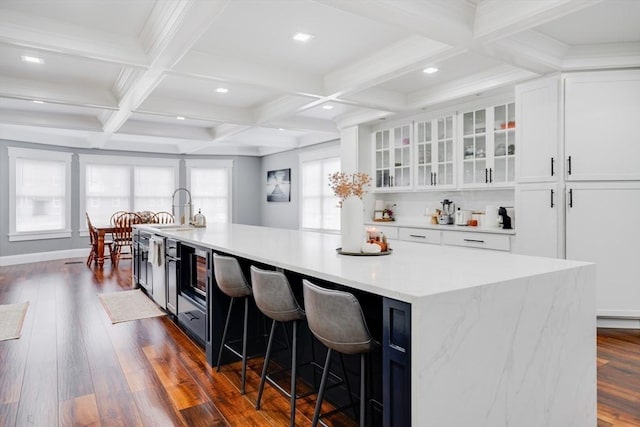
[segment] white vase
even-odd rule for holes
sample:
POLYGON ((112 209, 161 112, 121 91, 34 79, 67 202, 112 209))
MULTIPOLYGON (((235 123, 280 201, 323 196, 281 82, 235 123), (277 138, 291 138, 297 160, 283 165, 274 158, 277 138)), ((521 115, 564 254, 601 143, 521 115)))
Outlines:
POLYGON ((361 252, 361 246, 364 241, 364 212, 363 201, 359 198, 355 196, 349 196, 342 202, 341 213, 341 246, 343 252, 361 252))

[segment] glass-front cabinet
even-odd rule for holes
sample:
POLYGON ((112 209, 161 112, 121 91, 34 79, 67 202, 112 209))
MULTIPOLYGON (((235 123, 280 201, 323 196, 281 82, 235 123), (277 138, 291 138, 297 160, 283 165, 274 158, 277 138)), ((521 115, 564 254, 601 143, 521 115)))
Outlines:
POLYGON ((515 103, 509 103, 488 108, 462 113, 462 187, 482 187, 505 186, 513 185, 515 178, 515 155, 516 151, 515 130, 515 103))
POLYGON ((447 116, 442 118, 416 123, 415 127, 416 131, 415 141, 416 151, 416 188, 455 188, 455 157, 454 116, 447 116))
POLYGON ((401 126, 376 132, 374 135, 375 157, 374 161, 375 167, 375 187, 377 190, 408 189, 412 189, 412 147, 411 124, 401 126))

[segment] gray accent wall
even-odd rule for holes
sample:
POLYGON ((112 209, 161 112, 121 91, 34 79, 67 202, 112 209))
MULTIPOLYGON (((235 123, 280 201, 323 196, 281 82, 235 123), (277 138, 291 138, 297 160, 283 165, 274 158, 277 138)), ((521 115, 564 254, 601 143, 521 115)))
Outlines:
MULTIPOLYGON (((232 183, 233 191, 232 222, 244 224, 260 225, 262 220, 261 215, 260 202, 261 188, 258 184, 264 181, 260 177, 261 167, 261 158, 246 156, 192 156, 127 152, 107 150, 72 148, 20 142, 4 140, 0 140, 0 257, 5 256, 83 248, 88 247, 88 237, 79 235, 80 217, 79 208, 80 204, 79 195, 79 162, 77 154, 85 154, 132 157, 186 159, 190 158, 207 159, 234 159, 232 183), (9 167, 8 150, 9 146, 16 147, 74 153, 71 166, 71 221, 72 237, 68 238, 9 242, 9 186, 9 167)), ((185 186, 186 180, 185 162, 181 160, 179 174, 179 186, 185 186)))
POLYGON ((259 198, 261 205, 262 220, 261 225, 269 227, 295 229, 299 228, 300 175, 299 164, 299 154, 305 152, 339 147, 340 141, 336 140, 329 142, 315 145, 303 148, 266 156, 262 158, 262 171, 259 198), (267 202, 266 183, 267 172, 271 170, 286 169, 291 168, 291 202, 267 202))

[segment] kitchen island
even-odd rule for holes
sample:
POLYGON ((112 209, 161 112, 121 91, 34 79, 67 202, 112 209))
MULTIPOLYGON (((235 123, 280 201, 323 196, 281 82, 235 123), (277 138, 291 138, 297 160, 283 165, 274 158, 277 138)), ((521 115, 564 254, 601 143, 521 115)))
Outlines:
MULTIPOLYGON (((355 257, 336 254, 341 238, 337 235, 229 224, 210 225, 205 229, 156 229, 146 224, 137 227, 194 246, 228 254, 310 278, 377 296, 383 301, 374 310, 382 310, 382 367, 385 425, 399 425, 399 419, 416 426, 596 426, 595 266, 587 263, 523 256, 494 251, 431 245, 399 241, 393 244, 393 254, 385 256, 355 257)), ((212 321, 212 330, 219 325, 212 321)))

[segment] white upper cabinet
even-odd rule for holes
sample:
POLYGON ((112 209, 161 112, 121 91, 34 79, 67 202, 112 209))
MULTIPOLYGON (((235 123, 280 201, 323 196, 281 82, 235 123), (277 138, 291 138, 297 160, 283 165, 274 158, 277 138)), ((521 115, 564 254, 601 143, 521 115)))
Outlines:
POLYGON ((455 162, 455 117, 450 115, 442 118, 415 123, 415 164, 416 176, 415 180, 416 188, 423 189, 446 189, 455 188, 456 183, 455 162))
POLYGON ((516 159, 516 175, 518 183, 539 182, 556 182, 560 175, 559 148, 560 76, 552 76, 525 83, 517 86, 515 91, 516 101, 516 112, 515 117, 517 125, 515 135, 518 142, 518 155, 516 159))
POLYGON ((461 113, 462 153, 462 187, 511 187, 515 181, 516 133, 515 104, 509 103, 478 110, 461 113))
POLYGON ((638 130, 640 119, 640 70, 624 70, 625 71, 590 72, 572 74, 565 77, 565 139, 566 177, 568 181, 591 180, 640 180, 640 138, 638 130))
POLYGON ((388 191, 407 190, 412 189, 412 146, 411 124, 407 124, 390 129, 375 132, 373 136, 374 140, 374 183, 376 191, 388 191))

